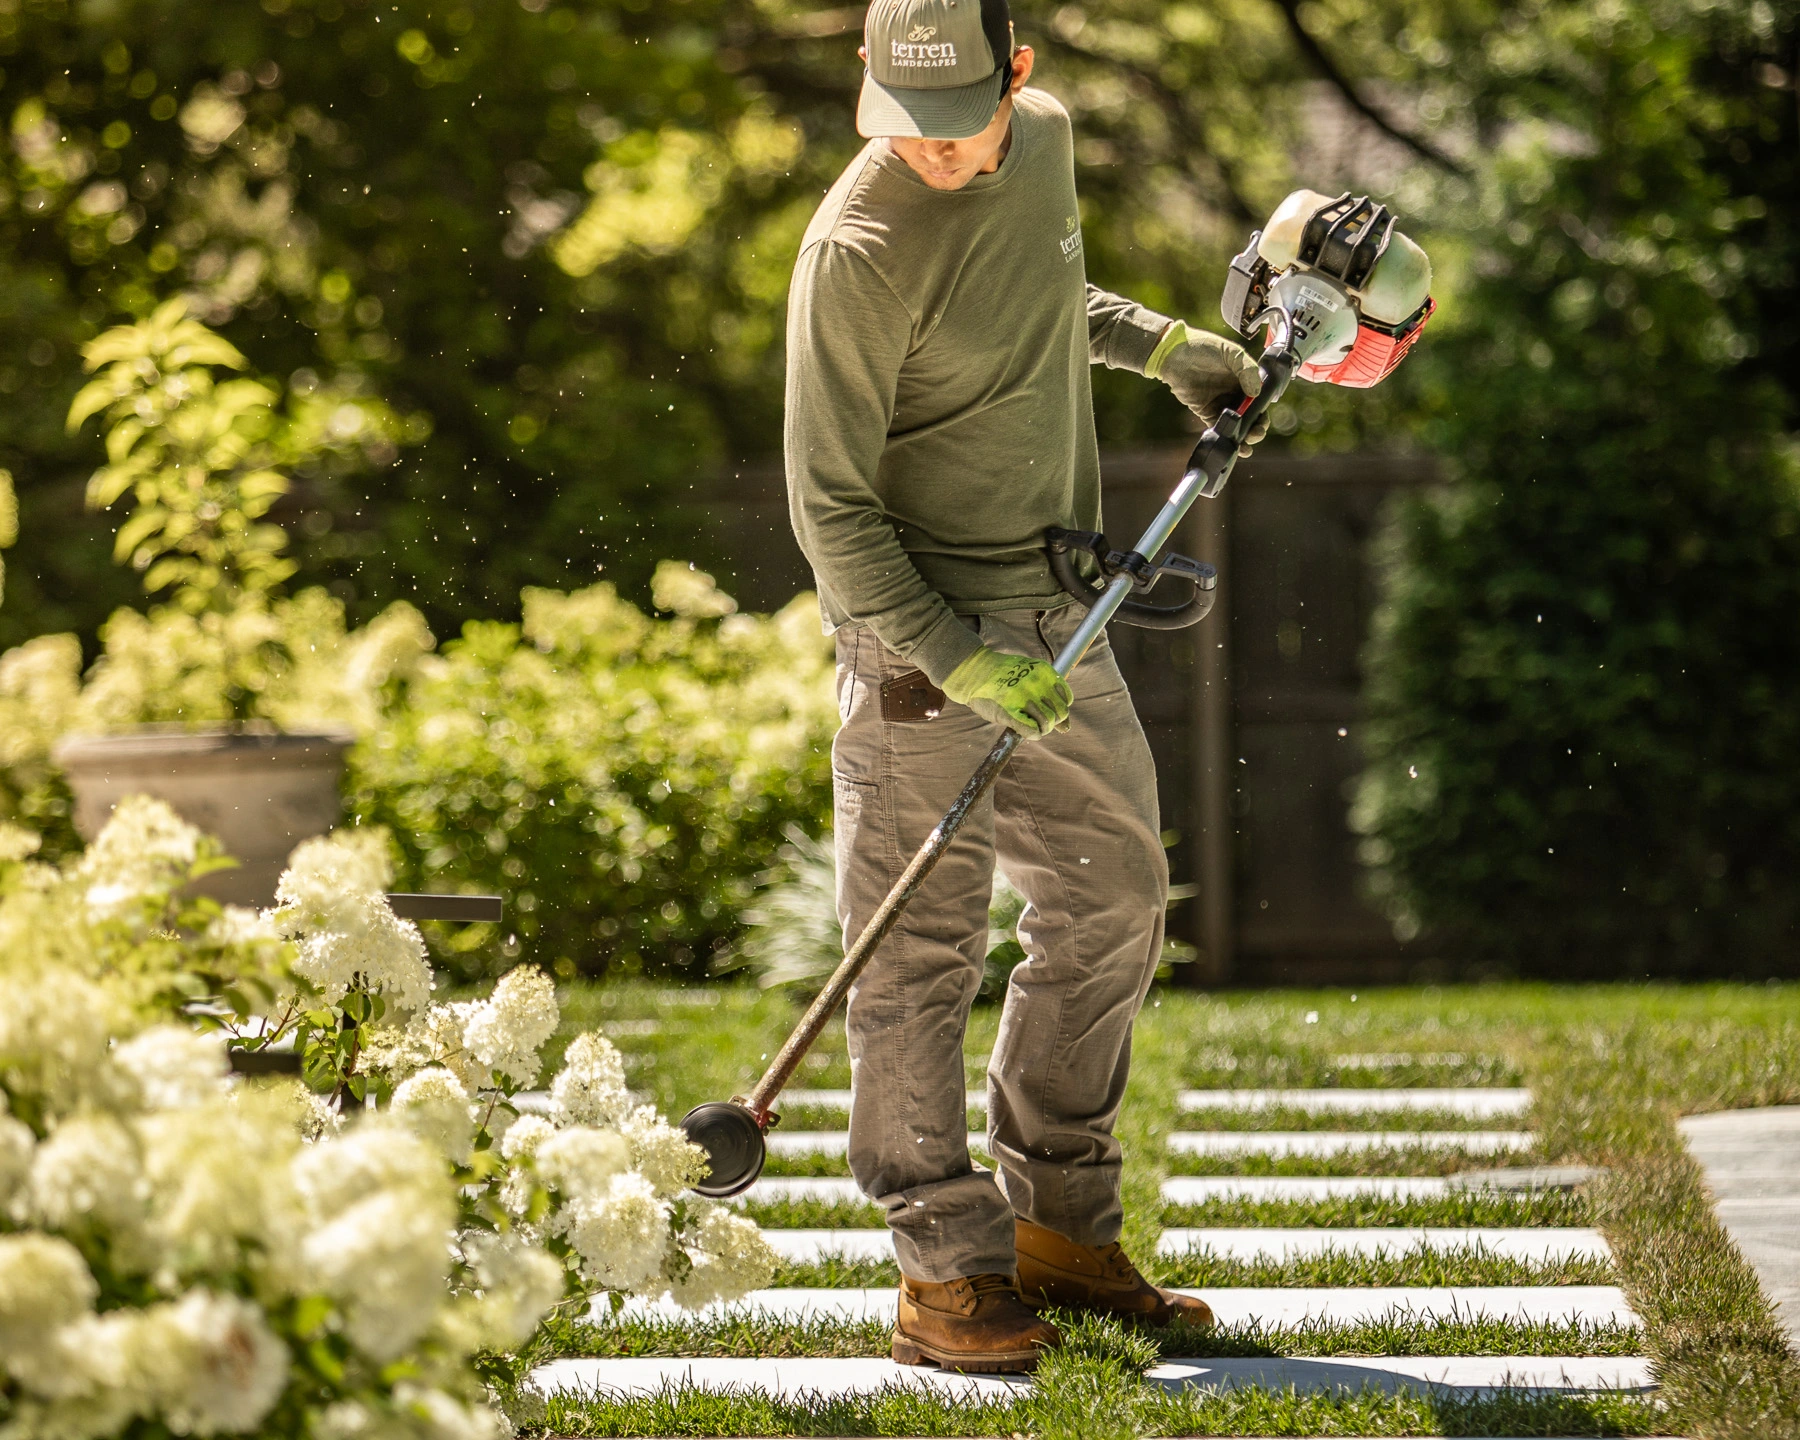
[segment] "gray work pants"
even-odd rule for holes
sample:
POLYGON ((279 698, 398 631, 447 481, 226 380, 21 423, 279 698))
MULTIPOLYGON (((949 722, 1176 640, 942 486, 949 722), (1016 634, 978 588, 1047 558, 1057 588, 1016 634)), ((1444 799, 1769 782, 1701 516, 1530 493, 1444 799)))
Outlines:
MULTIPOLYGON (((1120 1146, 1111 1133, 1126 1087, 1132 1026, 1159 959, 1168 883, 1151 754, 1115 661, 1103 637, 1071 677, 1075 701, 1069 729, 1021 745, 849 995, 847 1022, 853 1086, 849 1159, 860 1188, 886 1211, 902 1272, 921 1281, 1014 1270, 1014 1213, 1086 1245, 1110 1244, 1120 1234, 1120 1146), (966 1146, 963 1038, 983 972, 995 858, 1027 902, 1018 933, 1027 958, 1013 971, 988 1072, 990 1146, 1000 1174, 974 1167, 966 1146)), ((837 693, 844 722, 833 746, 839 917, 853 940, 1003 729, 953 702, 931 721, 883 721, 880 686, 914 668, 884 648, 865 626, 837 632, 837 693)), ((1074 605, 1047 611, 1014 611, 966 619, 994 649, 1051 659, 1085 613, 1074 605)))

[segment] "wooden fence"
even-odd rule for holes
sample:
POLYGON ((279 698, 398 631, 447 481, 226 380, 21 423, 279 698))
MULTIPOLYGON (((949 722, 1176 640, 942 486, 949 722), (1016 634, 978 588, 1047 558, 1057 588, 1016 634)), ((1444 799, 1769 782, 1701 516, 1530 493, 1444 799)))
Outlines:
MULTIPOLYGON (((1359 766, 1361 655, 1375 598, 1369 550, 1385 506, 1398 491, 1434 482, 1438 472, 1428 458, 1357 455, 1301 458, 1270 455, 1243 460, 1220 499, 1197 503, 1174 547, 1219 566, 1219 590, 1212 616, 1189 631, 1157 632, 1113 626, 1112 638, 1156 757, 1165 826, 1179 837, 1170 854, 1174 879, 1196 890, 1172 912, 1171 927, 1201 952, 1183 978, 1204 984, 1371 983, 1410 978, 1421 965, 1362 898, 1355 836, 1347 829, 1348 787, 1359 766)), ((779 470, 757 466, 726 480, 711 503, 717 543, 730 560, 719 578, 750 609, 773 609, 810 584, 810 574, 790 534, 779 470)), ((1186 453, 1185 448, 1102 454, 1108 537, 1121 546, 1136 536, 1178 478, 1186 453)))

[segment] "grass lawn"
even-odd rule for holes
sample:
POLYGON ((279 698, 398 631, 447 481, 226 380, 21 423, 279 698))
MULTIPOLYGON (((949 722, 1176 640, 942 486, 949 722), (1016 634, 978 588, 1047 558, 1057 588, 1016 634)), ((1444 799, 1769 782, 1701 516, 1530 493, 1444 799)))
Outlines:
MULTIPOLYGON (((1127 1249, 1161 1281, 1197 1285, 1622 1284, 1644 1328, 1408 1322, 1245 1334, 1230 1327, 1208 1338, 1129 1334, 1112 1325, 1080 1324, 1028 1397, 974 1405, 901 1394, 817 1405, 686 1392, 634 1403, 558 1398, 549 1419, 553 1434, 1267 1435, 1646 1434, 1800 1440, 1800 1368, 1752 1275, 1713 1219, 1673 1121, 1687 1112, 1800 1101, 1800 986, 1497 986, 1340 992, 1157 993, 1138 1026, 1131 1088, 1122 1118, 1127 1249), (1475 1125, 1442 1114, 1417 1117, 1431 1128, 1534 1128, 1538 1149, 1513 1161, 1596 1164, 1610 1172, 1584 1194, 1456 1194, 1432 1200, 1347 1199, 1305 1204, 1229 1200, 1176 1208, 1162 1204, 1158 1187, 1167 1173, 1446 1173, 1461 1164, 1448 1150, 1270 1162, 1167 1155, 1171 1131, 1244 1126, 1241 1113, 1181 1113, 1180 1088, 1521 1085, 1535 1091, 1528 1119, 1475 1125), (1660 1409, 1641 1400, 1507 1397, 1470 1403, 1405 1396, 1311 1397, 1258 1391, 1172 1395, 1140 1378, 1161 1354, 1226 1355, 1431 1354, 1650 1354, 1662 1382, 1660 1409), (1591 1225, 1606 1233, 1616 1260, 1529 1264, 1480 1255, 1345 1257, 1272 1264, 1154 1257, 1164 1225, 1591 1225)), ((731 986, 691 990, 624 983, 565 991, 565 1033, 599 1027, 625 1051, 631 1081, 670 1114, 748 1089, 796 1014, 794 999, 731 986)), ((881 1354, 887 1346, 883 1327, 836 1321, 772 1331, 755 1323, 639 1322, 601 1327, 567 1325, 544 1337, 539 1354, 881 1354)), ((787 1201, 751 1211, 766 1226, 821 1228, 879 1224, 877 1212, 787 1201)), ((1410 1129, 1416 1117, 1311 1116, 1286 1112, 1254 1122, 1262 1129, 1410 1129)), ((790 1266, 781 1284, 891 1284, 886 1265, 790 1266)), ((820 1088, 849 1086, 841 1026, 826 1036, 796 1084, 820 1088)), ((980 1086, 998 1012, 977 1009, 966 1044, 970 1086, 980 1086)), ((794 1112, 795 1128, 836 1127, 842 1114, 794 1112)), ((841 1161, 794 1162, 787 1172, 843 1173, 841 1161)))

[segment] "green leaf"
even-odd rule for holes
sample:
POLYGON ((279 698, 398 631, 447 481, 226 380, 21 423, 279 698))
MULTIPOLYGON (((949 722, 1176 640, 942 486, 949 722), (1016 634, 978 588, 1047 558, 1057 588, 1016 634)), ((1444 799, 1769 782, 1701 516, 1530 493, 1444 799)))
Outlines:
POLYGON ((78 391, 71 404, 65 421, 67 432, 72 433, 79 429, 86 419, 106 409, 112 402, 116 395, 114 384, 109 377, 100 377, 86 384, 78 391))
POLYGON ((305 1352, 310 1366, 322 1379, 334 1386, 342 1383, 345 1375, 345 1366, 326 1339, 317 1339, 308 1344, 305 1352))
POLYGON ((166 369, 176 369, 202 365, 218 365, 234 369, 244 369, 249 365, 246 357, 225 339, 195 322, 181 328, 178 341, 166 351, 166 369))
POLYGON ((313 1294, 300 1297, 293 1306, 290 1323, 294 1333, 303 1338, 310 1338, 322 1327, 332 1314, 333 1302, 325 1295, 313 1294))

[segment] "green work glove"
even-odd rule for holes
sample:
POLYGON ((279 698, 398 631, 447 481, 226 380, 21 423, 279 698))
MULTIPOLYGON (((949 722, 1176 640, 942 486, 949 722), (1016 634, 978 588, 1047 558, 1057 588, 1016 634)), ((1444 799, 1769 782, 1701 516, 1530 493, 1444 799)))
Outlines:
MULTIPOLYGON (((1175 320, 1164 333, 1144 370, 1146 377, 1163 380, 1186 407, 1208 426, 1218 419, 1228 403, 1235 403, 1240 393, 1252 397, 1260 392, 1261 379, 1257 361, 1239 344, 1207 331, 1190 331, 1183 321, 1175 320)), ((1251 446, 1262 439, 1268 430, 1266 413, 1245 438, 1239 453, 1248 456, 1251 446)))
POLYGON ((942 683, 945 696, 970 708, 985 719, 1002 723, 1029 739, 1042 738, 1068 719, 1073 701, 1072 690, 1049 662, 1001 652, 983 646, 955 669, 942 683))

